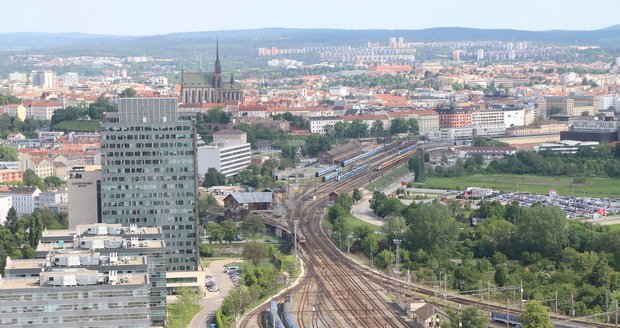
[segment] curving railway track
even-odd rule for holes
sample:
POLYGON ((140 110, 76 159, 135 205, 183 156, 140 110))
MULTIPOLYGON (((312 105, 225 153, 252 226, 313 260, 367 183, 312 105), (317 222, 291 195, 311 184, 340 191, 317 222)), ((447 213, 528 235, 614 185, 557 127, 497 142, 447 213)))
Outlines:
MULTIPOLYGON (((322 225, 327 193, 332 191, 349 192, 386 173, 406 160, 393 161, 397 156, 383 152, 366 159, 369 166, 368 170, 347 180, 326 182, 319 185, 306 184, 299 190, 290 190, 294 204, 285 203, 289 227, 293 227, 295 218, 300 220, 299 230, 305 237, 305 244, 300 253, 308 272, 303 278, 300 284, 289 289, 286 293, 295 295, 295 316, 300 327, 406 327, 407 323, 400 312, 386 296, 387 291, 401 290, 400 298, 406 300, 426 296, 430 298, 436 296, 436 290, 413 284, 409 285, 398 279, 384 275, 356 262, 341 252, 331 240, 322 225), (387 166, 380 165, 391 161, 392 165, 387 166)), ((459 295, 447 294, 445 302, 454 306, 475 306, 489 312, 494 311, 506 312, 506 308, 495 304, 485 303, 459 295)), ((258 308, 244 316, 238 327, 259 327, 259 317, 264 308, 258 308)), ((568 326, 566 317, 553 317, 558 321, 562 321, 568 327, 614 327, 612 325, 580 320, 572 320, 568 326)), ((511 313, 521 313, 518 309, 511 309, 511 313)))

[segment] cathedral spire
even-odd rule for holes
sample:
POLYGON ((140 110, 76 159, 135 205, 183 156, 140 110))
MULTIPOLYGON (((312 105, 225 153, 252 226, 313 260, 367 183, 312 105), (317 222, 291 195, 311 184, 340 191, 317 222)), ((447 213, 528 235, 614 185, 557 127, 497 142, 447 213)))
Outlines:
POLYGON ((216 55, 215 68, 214 72, 217 73, 222 73, 221 66, 219 58, 219 42, 220 41, 216 40, 216 55))
POLYGON ((230 78, 231 87, 234 83, 234 76, 232 70, 231 73, 231 80, 230 78))

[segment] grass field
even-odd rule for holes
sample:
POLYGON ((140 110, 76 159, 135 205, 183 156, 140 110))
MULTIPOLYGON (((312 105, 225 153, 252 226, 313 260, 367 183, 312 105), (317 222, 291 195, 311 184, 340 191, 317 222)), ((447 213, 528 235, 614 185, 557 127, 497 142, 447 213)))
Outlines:
POLYGON ((416 187, 446 189, 454 189, 461 190, 471 187, 483 187, 503 191, 511 191, 530 192, 536 194, 548 194, 550 189, 555 189, 561 195, 571 195, 593 197, 618 197, 620 194, 620 179, 604 178, 587 178, 585 184, 573 184, 573 177, 551 177, 527 175, 494 174, 482 175, 478 174, 453 178, 428 178, 421 184, 415 183, 416 187))
POLYGON ((65 121, 55 125, 54 128, 56 130, 68 131, 83 132, 91 132, 99 130, 99 121, 91 121, 77 120, 75 121, 65 121))
POLYGON ((184 328, 188 326, 194 315, 200 311, 200 306, 196 304, 191 305, 190 307, 186 307, 181 310, 179 304, 168 304, 167 308, 168 312, 168 323, 167 327, 180 328, 184 328))
POLYGON ((370 183, 365 186, 366 189, 372 191, 376 190, 380 190, 390 184, 409 173, 407 165, 403 165, 394 170, 389 173, 384 175, 384 176, 377 179, 370 183))
POLYGON ((346 217, 348 226, 351 231, 354 231, 356 227, 361 226, 365 226, 370 227, 373 231, 377 232, 381 231, 381 227, 367 222, 360 219, 352 215, 350 215, 346 217))

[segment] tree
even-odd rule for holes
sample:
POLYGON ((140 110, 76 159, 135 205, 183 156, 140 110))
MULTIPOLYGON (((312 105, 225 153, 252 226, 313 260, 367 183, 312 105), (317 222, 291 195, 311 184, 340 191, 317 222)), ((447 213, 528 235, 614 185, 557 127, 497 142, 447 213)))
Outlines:
POLYGON ((399 134, 402 133, 406 133, 410 131, 410 126, 406 120, 402 118, 396 118, 392 120, 391 119, 389 131, 391 135, 399 134))
POLYGON ((8 147, 4 146, 0 146, 0 161, 17 161, 19 160, 17 151, 15 149, 8 147))
POLYGON ((251 242, 246 244, 243 249, 243 258, 250 261, 255 265, 259 263, 262 260, 266 259, 269 255, 269 251, 266 245, 255 242, 251 242))
POLYGON ((12 232, 11 233, 15 234, 17 230, 17 225, 18 217, 16 211, 14 207, 11 207, 7 213, 7 215, 4 222, 4 227, 10 230, 12 232))
POLYGON ((136 92, 132 87, 124 89, 119 95, 119 98, 132 98, 136 96, 136 92))
POLYGON ((487 315, 483 312, 474 306, 465 308, 460 316, 460 322, 462 323, 462 327, 473 328, 487 328, 489 320, 487 315))
POLYGON ((58 187, 66 183, 65 182, 65 181, 56 176, 49 176, 44 179, 44 184, 45 182, 46 187, 58 187))
POLYGON ((382 229, 388 241, 398 238, 402 238, 403 233, 406 231, 407 227, 406 222, 404 217, 395 215, 390 215, 385 218, 383 223, 382 229))
POLYGON ((531 206, 531 207, 523 208, 520 216, 517 222, 516 238, 522 248, 521 251, 537 252, 549 258, 555 258, 568 243, 568 223, 564 212, 558 207, 531 206))
POLYGON ((214 186, 220 186, 225 184, 226 182, 226 176, 218 171, 214 168, 209 168, 207 172, 205 174, 203 183, 203 187, 208 188, 214 186))
POLYGON ((395 258, 394 254, 390 251, 386 249, 381 252, 377 256, 375 261, 375 265, 380 269, 385 269, 394 264, 395 260, 395 258))
POLYGON ((205 121, 209 123, 220 123, 225 124, 229 123, 231 119, 231 115, 228 113, 224 112, 222 108, 216 107, 217 108, 212 108, 208 110, 205 116, 205 121))
POLYGON ((235 223, 231 220, 225 220, 221 225, 223 229, 223 240, 228 242, 230 243, 236 239, 238 234, 238 230, 235 223))
POLYGON ((549 316, 548 308, 543 305, 540 301, 536 300, 531 300, 527 302, 526 308, 521 317, 521 321, 524 328, 552 328, 555 326, 549 316))
POLYGON ((108 100, 104 97, 99 97, 97 100, 89 105, 86 111, 89 117, 93 120, 97 120, 101 118, 103 113, 110 112, 116 112, 119 110, 114 105, 110 104, 108 100))
POLYGON ((59 109, 55 110, 50 121, 50 125, 54 126, 62 122, 76 120, 83 117, 86 113, 83 108, 75 107, 68 107, 64 109, 59 109))
POLYGON ((405 218, 409 225, 409 229, 406 234, 406 238, 411 250, 423 249, 428 252, 435 254, 449 252, 453 246, 458 237, 459 227, 456 221, 445 206, 438 204, 421 204, 407 212, 405 218))
POLYGON ((38 187, 40 190, 45 191, 46 189, 44 181, 33 171, 33 170, 29 169, 25 171, 24 170, 23 178, 22 180, 25 186, 36 187, 38 187))
POLYGON ((252 214, 247 216, 241 224, 241 232, 247 239, 253 240, 259 235, 264 232, 265 226, 260 217, 252 214))
POLYGON ((558 114, 562 113, 563 111, 561 107, 551 106, 553 107, 548 108, 547 111, 547 116, 549 117, 558 114))
POLYGON ((356 203, 360 201, 363 197, 363 195, 360 189, 356 188, 353 190, 352 197, 353 199, 356 203))
POLYGON ((375 120, 372 124, 370 128, 370 135, 376 138, 384 137, 385 131, 383 122, 379 120, 375 120))
POLYGON ((414 173, 414 182, 422 182, 425 178, 425 161, 424 157, 425 153, 420 151, 415 154, 417 155, 411 157, 408 162, 408 167, 409 171, 414 173))
POLYGON ((418 121, 414 118, 409 118, 407 121, 408 128, 408 132, 415 134, 417 134, 419 131, 419 126, 418 121))
POLYGON ((223 240, 224 238, 224 230, 222 226, 216 222, 212 221, 211 221, 207 223, 206 227, 206 231, 208 238, 210 242, 219 242, 223 240))
POLYGON ((322 152, 327 151, 331 149, 331 139, 326 136, 316 134, 312 134, 305 140, 305 149, 309 156, 315 156, 322 152))

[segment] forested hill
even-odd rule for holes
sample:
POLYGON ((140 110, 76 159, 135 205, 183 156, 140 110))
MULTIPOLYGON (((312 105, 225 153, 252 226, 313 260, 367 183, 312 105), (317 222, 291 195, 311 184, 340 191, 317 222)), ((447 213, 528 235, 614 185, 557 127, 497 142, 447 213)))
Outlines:
POLYGON ((380 41, 385 43, 388 37, 403 37, 408 41, 487 40, 524 41, 546 42, 560 44, 592 44, 611 47, 620 46, 620 26, 616 25, 603 29, 588 31, 555 30, 551 31, 531 31, 504 29, 480 29, 456 27, 445 27, 415 30, 362 30, 273 28, 200 32, 174 33, 162 35, 142 36, 93 35, 77 33, 0 33, 0 51, 12 51, 37 48, 38 52, 45 53, 75 55, 85 54, 92 55, 162 55, 190 49, 202 45, 211 45, 216 38, 240 48, 259 47, 298 47, 312 45, 342 45, 361 46, 370 41, 380 41))

